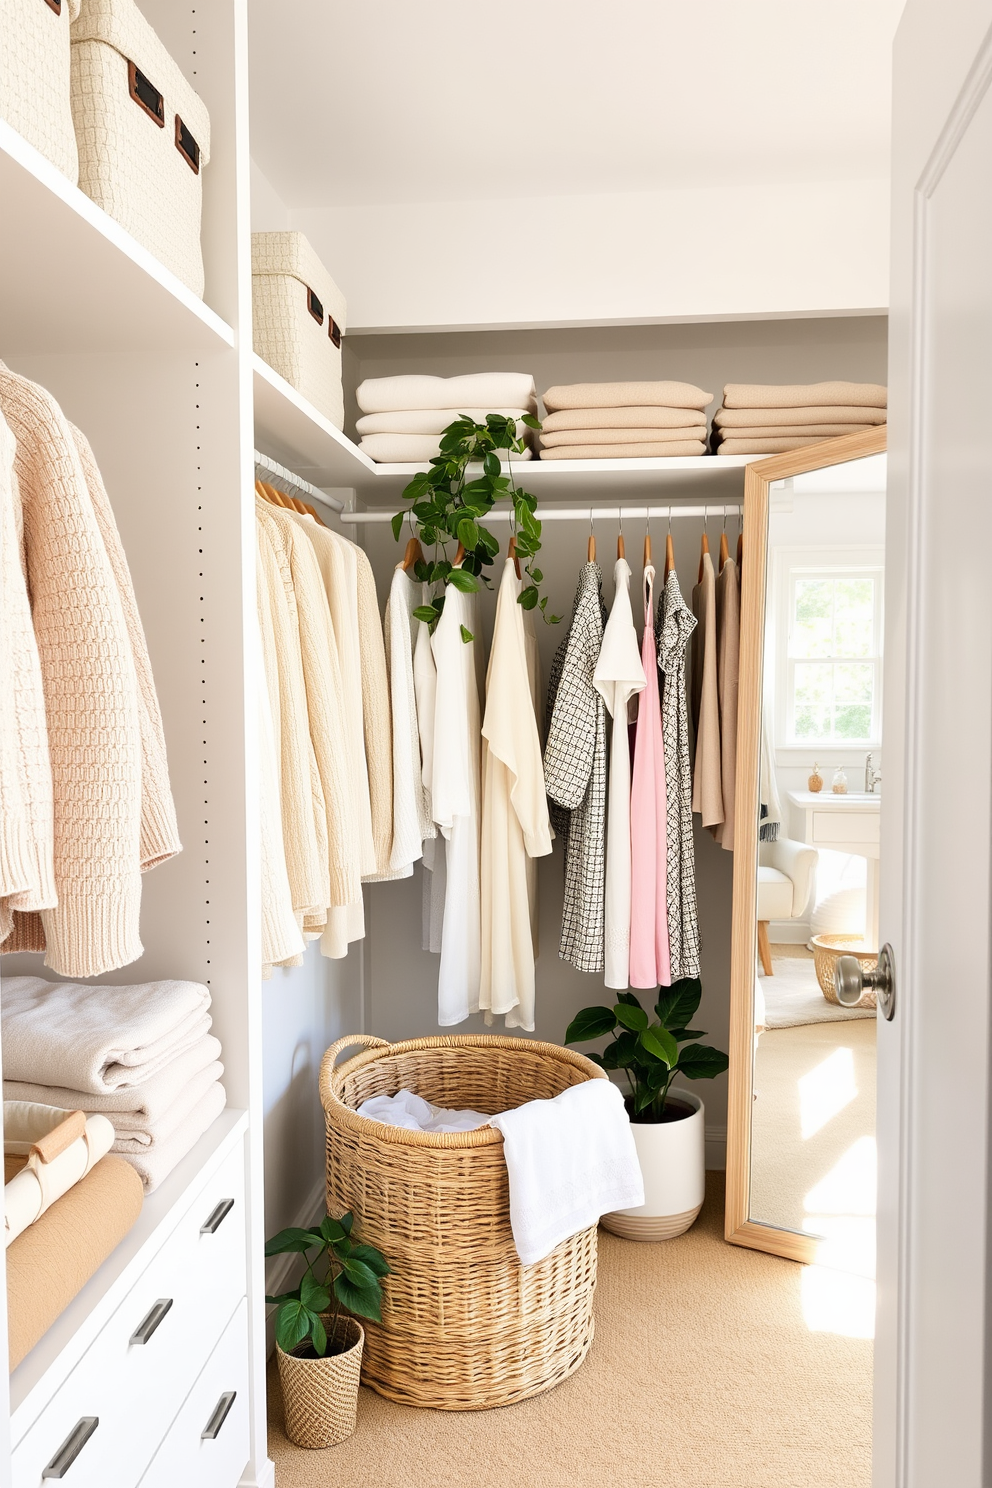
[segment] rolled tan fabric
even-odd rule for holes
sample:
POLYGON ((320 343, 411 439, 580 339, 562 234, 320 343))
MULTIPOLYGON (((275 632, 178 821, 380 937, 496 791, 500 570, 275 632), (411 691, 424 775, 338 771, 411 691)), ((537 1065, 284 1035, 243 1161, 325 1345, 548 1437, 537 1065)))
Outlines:
POLYGON ((545 407, 550 412, 567 409, 650 406, 677 408, 705 409, 713 399, 713 395, 691 384, 670 381, 652 382, 611 382, 558 385, 547 390, 543 395, 545 407))
POLYGON ((754 439, 812 437, 823 439, 871 430, 882 426, 859 423, 808 424, 790 425, 769 423, 761 426, 750 426, 742 428, 715 427, 713 433, 715 443, 722 439, 737 438, 754 439))
POLYGON ((705 454, 705 445, 701 439, 663 443, 606 444, 561 446, 543 450, 541 456, 542 460, 569 459, 611 459, 622 458, 691 457, 705 454))
POLYGON ((6 1254, 9 1360, 11 1370, 17 1366, 130 1230, 141 1212, 143 1193, 141 1180, 130 1164, 122 1158, 107 1156, 8 1247, 6 1254))
POLYGON ((637 407, 571 408, 548 414, 543 421, 543 431, 548 432, 576 429, 665 428, 706 427, 706 417, 703 412, 682 408, 671 408, 658 405, 637 407))
POLYGON ((717 455, 727 455, 768 454, 779 453, 819 443, 820 439, 807 437, 793 438, 747 439, 733 439, 720 443, 716 449, 717 455))
POLYGON ((605 444, 615 445, 626 444, 684 442, 705 440, 705 427, 685 426, 677 428, 623 428, 619 429, 601 428, 569 429, 542 433, 541 440, 543 448, 605 444))
POLYGON ((887 406, 887 388, 882 385, 835 381, 807 385, 729 384, 725 386, 723 402, 726 408, 760 408, 811 407, 825 405, 865 406, 883 408, 887 406))
POLYGON ((817 406, 738 408, 721 407, 714 414, 714 425, 728 427, 749 427, 753 426, 840 423, 884 424, 887 420, 887 411, 885 407, 839 405, 817 406))

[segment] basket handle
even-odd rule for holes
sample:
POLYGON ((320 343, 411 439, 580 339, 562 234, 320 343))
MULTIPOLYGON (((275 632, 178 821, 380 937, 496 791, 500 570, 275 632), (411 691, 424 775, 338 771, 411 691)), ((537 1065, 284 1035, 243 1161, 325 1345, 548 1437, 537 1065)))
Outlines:
POLYGON ((346 1048, 356 1045, 368 1048, 388 1046, 388 1041, 371 1035, 361 1034, 349 1034, 338 1039, 327 1049, 321 1061, 319 1076, 319 1091, 322 1104, 329 1091, 330 1081, 337 1057, 346 1048))

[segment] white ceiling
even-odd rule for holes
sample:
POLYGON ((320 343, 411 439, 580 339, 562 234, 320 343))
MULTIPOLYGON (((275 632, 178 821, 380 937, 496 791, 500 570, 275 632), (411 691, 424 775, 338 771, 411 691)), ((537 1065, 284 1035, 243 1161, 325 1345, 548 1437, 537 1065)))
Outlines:
MULTIPOLYGON (((250 0, 252 155, 289 208, 578 195, 728 184, 884 178, 888 172, 891 43, 904 0, 567 0, 421 0, 250 0)), ((474 221, 471 232, 500 232, 499 224, 474 221)))

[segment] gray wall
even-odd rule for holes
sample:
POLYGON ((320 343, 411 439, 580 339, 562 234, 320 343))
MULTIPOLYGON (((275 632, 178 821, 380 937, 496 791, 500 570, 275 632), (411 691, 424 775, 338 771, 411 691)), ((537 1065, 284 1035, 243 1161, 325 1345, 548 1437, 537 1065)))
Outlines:
MULTIPOLYGON (((533 370, 540 389, 557 382, 672 377, 693 381, 720 396, 725 381, 814 381, 837 377, 860 381, 886 381, 886 320, 882 317, 849 318, 530 332, 494 332, 348 338, 348 392, 354 417, 353 389, 361 377, 416 371, 448 376, 484 368, 533 370)), ((440 1032, 436 1018, 437 958, 420 950, 421 871, 411 880, 375 886, 370 892, 367 1003, 368 1031, 393 1039, 440 1032)), ((733 859, 703 831, 696 829, 697 891, 702 944, 703 1005, 695 1022, 726 1050, 729 1027, 729 989, 733 859)), ((536 1037, 560 1042, 571 1017, 582 1006, 612 1000, 600 977, 578 973, 557 958, 562 896, 562 855, 558 848, 539 868, 540 918, 536 1037)), ((581 525, 546 525, 541 560, 550 609, 567 617, 559 627, 538 626, 544 679, 570 613, 578 569, 584 560, 587 532, 581 525)), ((722 1166, 726 1121, 726 1082, 722 1079, 702 1089, 707 1108, 708 1162, 722 1166)), ((398 553, 388 528, 369 526, 363 530, 383 607, 398 553)), ((686 592, 696 579, 702 522, 676 518, 673 526, 678 570, 686 592)), ((598 539, 606 603, 612 604, 616 527, 599 524, 598 539)), ((636 591, 640 589, 643 524, 624 533, 636 591)), ((485 641, 491 636, 493 595, 484 599, 485 641)), ((478 1016, 457 1031, 484 1031, 478 1016)), ((656 556, 662 535, 660 521, 654 527, 656 556)), ((606 482, 603 499, 618 494, 606 482)))

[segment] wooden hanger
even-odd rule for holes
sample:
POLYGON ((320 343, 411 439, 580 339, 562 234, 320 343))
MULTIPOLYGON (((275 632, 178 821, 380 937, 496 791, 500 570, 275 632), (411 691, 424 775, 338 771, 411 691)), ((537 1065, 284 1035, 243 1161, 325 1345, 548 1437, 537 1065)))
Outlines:
POLYGON ((719 568, 721 572, 729 557, 729 552, 726 532, 724 529, 721 534, 719 553, 719 568))
POLYGON ((459 541, 456 550, 453 567, 459 567, 462 563, 465 557, 465 550, 463 544, 459 541))
POLYGON ((417 563, 424 561, 424 554, 419 540, 415 536, 409 538, 403 559, 397 567, 408 573, 417 563))
POLYGON ((617 543, 617 559, 625 559, 625 541, 621 530, 618 534, 617 543))
POLYGON ((664 578, 666 583, 669 575, 675 568, 673 541, 671 533, 669 532, 666 539, 666 554, 664 574, 664 578))
POLYGON ((588 538, 587 547, 587 562, 596 562, 596 539, 594 533, 591 532, 588 538))
POLYGON ((517 579, 521 579, 521 569, 519 560, 516 554, 517 539, 515 534, 511 534, 508 546, 508 557, 513 559, 515 567, 515 574, 517 579))
POLYGON ((742 565, 743 545, 743 535, 741 531, 738 537, 737 546, 737 551, 736 560, 739 571, 742 565))
POLYGON ((698 576, 697 582, 702 582, 704 567, 704 556, 709 554, 709 546, 707 533, 704 526, 701 542, 701 549, 698 576))
POLYGON ((652 547, 650 533, 646 533, 644 538, 643 557, 643 567, 652 566, 652 547))

